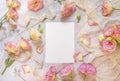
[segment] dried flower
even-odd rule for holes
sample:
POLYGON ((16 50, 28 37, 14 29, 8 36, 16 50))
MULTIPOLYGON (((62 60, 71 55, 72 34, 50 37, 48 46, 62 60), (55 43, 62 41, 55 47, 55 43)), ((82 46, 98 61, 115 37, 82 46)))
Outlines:
POLYGON ((43 8, 43 0, 28 0, 28 8, 29 10, 37 12, 38 11, 43 8))
POLYGON ((64 77, 69 76, 72 74, 73 69, 73 65, 69 65, 71 64, 68 65, 61 70, 58 74, 60 77, 64 77))
POLYGON ((108 37, 106 38, 101 41, 100 42, 101 49, 108 54, 113 53, 115 51, 116 47, 116 41, 110 37, 108 37))
POLYGON ((10 41, 10 42, 5 43, 5 49, 8 53, 9 54, 19 55, 19 49, 16 43, 10 41))
POLYGON ((30 29, 30 38, 33 40, 41 40, 42 38, 41 32, 40 34, 37 30, 33 29, 30 29))
POLYGON ((101 7, 102 13, 103 16, 108 16, 112 13, 114 9, 110 3, 110 2, 104 0, 102 4, 102 9, 101 7))
POLYGON ((6 0, 7 6, 11 8, 19 8, 21 5, 20 1, 18 0, 6 0))
POLYGON ((30 69, 29 65, 25 64, 21 66, 23 67, 22 68, 24 72, 25 73, 30 73, 30 69))
POLYGON ((84 35, 80 37, 80 42, 85 45, 88 46, 90 46, 91 42, 91 40, 90 36, 86 35, 84 35))
POLYGON ((30 50, 31 48, 31 46, 28 40, 22 37, 21 36, 20 43, 20 47, 24 50, 30 50))
POLYGON ((51 66, 46 74, 46 76, 45 81, 54 81, 56 76, 56 70, 55 66, 51 66))
POLYGON ((86 75, 95 75, 96 74, 96 70, 95 66, 90 63, 83 63, 78 67, 78 71, 86 75))
POLYGON ((83 61, 83 57, 81 53, 80 52, 76 52, 73 57, 74 57, 76 63, 77 62, 83 61))
POLYGON ((61 6, 61 18, 65 18, 68 17, 73 14, 76 10, 76 8, 74 4, 70 2, 68 3, 67 1, 65 4, 61 6))
POLYGON ((18 14, 16 10, 12 8, 8 11, 8 12, 6 16, 8 20, 9 19, 13 19, 14 20, 18 18, 18 14))

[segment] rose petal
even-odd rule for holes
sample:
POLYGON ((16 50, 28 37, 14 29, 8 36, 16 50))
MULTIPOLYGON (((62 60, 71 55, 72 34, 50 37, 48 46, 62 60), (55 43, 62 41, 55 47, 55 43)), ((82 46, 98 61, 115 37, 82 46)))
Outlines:
POLYGON ((97 26, 99 24, 95 21, 90 19, 88 21, 88 25, 91 26, 97 26))

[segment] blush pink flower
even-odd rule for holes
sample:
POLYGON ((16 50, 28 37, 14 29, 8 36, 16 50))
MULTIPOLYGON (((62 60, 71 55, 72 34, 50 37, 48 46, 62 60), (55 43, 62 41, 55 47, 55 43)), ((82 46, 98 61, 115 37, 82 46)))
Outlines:
POLYGON ((10 41, 10 42, 5 43, 5 49, 8 53, 9 54, 19 55, 19 49, 16 43, 10 41))
POLYGON ((114 33, 115 28, 112 26, 108 26, 110 27, 105 28, 103 32, 103 33, 105 37, 112 36, 114 33))
POLYGON ((78 71, 86 75, 95 75, 96 74, 96 70, 95 66, 90 63, 83 63, 78 67, 78 71))
POLYGON ((13 19, 14 20, 18 18, 18 14, 16 10, 12 8, 8 11, 8 12, 6 16, 8 20, 9 19, 13 19))
POLYGON ((112 37, 108 37, 106 38, 101 41, 100 42, 101 49, 106 53, 108 54, 113 53, 116 49, 116 41, 111 38, 112 37))
POLYGON ((56 76, 56 70, 55 66, 51 66, 46 74, 45 79, 45 81, 54 81, 56 76))
POLYGON ((76 11, 76 8, 74 4, 70 2, 69 3, 65 3, 65 4, 61 6, 61 17, 62 19, 70 16, 76 11))
POLYGON ((72 74, 73 69, 73 65, 69 65, 71 64, 68 65, 61 70, 58 74, 60 77, 64 77, 69 76, 72 74))
POLYGON ((38 11, 43 8, 44 4, 43 6, 43 0, 28 0, 28 8, 29 10, 37 12, 38 11))
POLYGON ((22 37, 21 36, 20 43, 20 47, 24 50, 30 50, 31 48, 31 46, 28 40, 22 37))
POLYGON ((114 29, 114 34, 112 36, 115 40, 120 41, 120 24, 117 24, 116 27, 115 31, 114 29))
POLYGON ((21 5, 20 1, 18 0, 6 0, 7 6, 11 8, 19 8, 21 5))
POLYGON ((102 13, 102 15, 105 16, 109 16, 111 14, 114 9, 110 3, 110 2, 104 0, 102 4, 102 9, 101 7, 102 13))

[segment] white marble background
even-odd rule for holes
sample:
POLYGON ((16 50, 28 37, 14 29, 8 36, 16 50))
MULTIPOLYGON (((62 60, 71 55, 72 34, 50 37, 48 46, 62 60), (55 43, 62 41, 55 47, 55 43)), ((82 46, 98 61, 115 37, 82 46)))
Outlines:
MULTIPOLYGON (((106 25, 111 24, 114 22, 115 22, 119 23, 120 13, 120 11, 114 11, 111 16, 107 17, 103 17, 101 14, 100 7, 103 0, 73 0, 79 7, 75 13, 70 17, 64 20, 64 22, 76 22, 76 13, 80 12, 81 16, 81 18, 80 23, 76 23, 76 35, 75 33, 76 39, 76 51, 81 50, 85 55, 85 49, 92 52, 92 54, 91 54, 86 57, 85 58, 85 62, 92 62, 97 68, 97 73, 95 77, 87 77, 87 80, 85 81, 119 81, 120 79, 120 65, 119 67, 120 61, 119 62, 120 57, 119 52, 120 51, 119 49, 111 55, 107 56, 101 56, 105 54, 99 50, 98 38, 98 34, 100 33, 92 34, 91 33, 92 40, 91 47, 89 48, 87 48, 79 44, 79 36, 83 34, 87 34, 91 32, 95 32, 99 30, 99 28, 100 27, 102 30, 106 25), (87 23, 87 18, 86 14, 89 14, 89 16, 95 19, 99 24, 99 27, 93 27, 88 26, 87 23), (96 80, 91 79, 93 78, 96 78, 96 80)), ((0 41, 0 73, 4 66, 4 61, 7 55, 7 54, 4 50, 4 42, 11 40, 17 42, 21 36, 26 37, 24 38, 29 38, 28 35, 28 31, 25 26, 28 20, 32 18, 31 23, 28 27, 28 28, 39 22, 42 15, 45 14, 49 16, 51 14, 48 14, 49 10, 48 9, 50 8, 51 11, 56 14, 56 18, 53 20, 47 19, 43 22, 40 22, 44 30, 45 28, 44 22, 61 22, 60 19, 60 4, 53 0, 44 0, 45 7, 43 9, 36 13, 32 12, 27 9, 27 0, 20 0, 21 4, 22 4, 20 10, 19 8, 19 13, 20 15, 17 23, 18 25, 18 27, 15 32, 10 32, 9 30, 9 26, 8 24, 4 24, 3 27, 4 27, 8 30, 4 31, 1 31, 0 29, 0 38, 1 40, 2 36, 6 36, 9 35, 8 37, 3 40, 0 41), (49 8, 48 7, 49 4, 49 8)), ((40 63, 43 62, 44 62, 44 52, 41 54, 37 54, 35 50, 33 50, 32 55, 33 57, 29 60, 25 62, 16 61, 11 67, 7 69, 7 70, 3 76, 0 76, 0 81, 24 81, 14 73, 14 68, 20 69, 22 72, 22 68, 21 65, 26 63, 30 65, 31 73, 27 74, 23 74, 25 73, 21 72, 22 77, 27 81, 44 81, 43 78, 45 77, 43 77, 46 71, 50 65, 57 65, 55 66, 61 68, 63 64, 46 64, 44 63, 42 68, 40 68, 39 64, 38 64, 34 61, 34 57, 38 59, 40 63)), ((0 0, 0 12, 1 10, 0 16, 4 16, 2 15, 7 11, 6 4, 5 0, 0 0)), ((118 0, 109 0, 116 8, 120 8, 120 1, 118 0)), ((78 75, 77 75, 75 81, 82 81, 81 77, 78 75)), ((76 70, 76 67, 81 63, 76 63, 74 64, 75 68, 75 74, 77 74, 76 70)), ((44 43, 44 33, 43 35, 43 45, 44 43)), ((33 27, 37 29, 37 25, 33 27)))

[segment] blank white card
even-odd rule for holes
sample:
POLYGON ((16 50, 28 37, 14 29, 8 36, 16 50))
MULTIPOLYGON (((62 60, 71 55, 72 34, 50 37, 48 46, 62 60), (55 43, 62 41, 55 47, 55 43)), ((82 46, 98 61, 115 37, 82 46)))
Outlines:
POLYGON ((73 57, 74 51, 74 23, 66 23, 52 22, 52 23, 50 22, 48 23, 46 23, 45 34, 45 45, 46 43, 45 48, 45 62, 48 63, 73 63, 74 61, 73 57))

